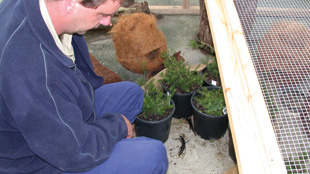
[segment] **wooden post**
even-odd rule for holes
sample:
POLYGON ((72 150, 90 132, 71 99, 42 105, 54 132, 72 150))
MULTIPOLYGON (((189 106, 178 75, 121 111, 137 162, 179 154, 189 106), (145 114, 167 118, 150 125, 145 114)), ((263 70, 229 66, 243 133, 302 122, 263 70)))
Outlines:
POLYGON ((183 0, 183 9, 189 9, 190 7, 190 0, 183 0))
POLYGON ((206 45, 204 48, 200 48, 207 53, 214 54, 213 47, 213 41, 212 39, 210 27, 205 4, 204 0, 199 0, 200 9, 199 13, 200 15, 200 19, 199 30, 197 34, 196 40, 197 42, 201 42, 206 45))

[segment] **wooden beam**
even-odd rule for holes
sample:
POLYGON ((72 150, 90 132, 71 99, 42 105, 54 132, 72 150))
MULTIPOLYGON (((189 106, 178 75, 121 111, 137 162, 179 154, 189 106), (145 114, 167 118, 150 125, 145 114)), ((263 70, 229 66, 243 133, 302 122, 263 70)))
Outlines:
POLYGON ((187 9, 183 9, 183 6, 149 6, 149 7, 151 11, 152 12, 156 14, 186 14, 199 15, 199 11, 200 7, 198 6, 191 6, 187 9))
POLYGON ((206 7, 217 58, 226 104, 228 111, 230 126, 233 138, 238 164, 239 173, 272 173, 276 174, 281 173, 287 173, 276 139, 264 100, 246 42, 244 35, 242 31, 241 25, 233 0, 205 0, 206 7))

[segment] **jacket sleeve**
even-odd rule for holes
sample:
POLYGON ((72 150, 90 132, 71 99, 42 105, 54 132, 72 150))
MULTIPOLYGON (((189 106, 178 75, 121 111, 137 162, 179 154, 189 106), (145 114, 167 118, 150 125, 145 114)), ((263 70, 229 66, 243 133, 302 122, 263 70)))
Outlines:
POLYGON ((27 88, 28 84, 22 84, 27 87, 19 87, 18 91, 23 91, 8 101, 9 108, 12 109, 12 114, 18 128, 29 147, 36 155, 52 165, 64 171, 79 172, 95 167, 107 159, 110 155, 116 143, 127 136, 127 127, 123 119, 119 114, 113 113, 107 113, 95 121, 85 121, 83 115, 84 114, 80 107, 66 96, 56 89, 52 87, 48 89, 41 85, 34 84, 41 87, 32 88, 27 88))
POLYGON ((21 63, 17 61, 8 63, 2 70, 10 72, 1 78, 2 80, 3 96, 11 116, 15 122, 16 128, 22 135, 29 148, 39 157, 48 163, 63 171, 76 172, 84 171, 95 167, 107 159, 111 154, 116 143, 127 136, 127 126, 120 114, 114 113, 107 113, 99 119, 95 121, 86 120, 93 114, 93 104, 90 98, 83 92, 82 87, 78 85, 68 73, 63 73, 57 66, 37 60, 29 61, 25 61, 21 63))

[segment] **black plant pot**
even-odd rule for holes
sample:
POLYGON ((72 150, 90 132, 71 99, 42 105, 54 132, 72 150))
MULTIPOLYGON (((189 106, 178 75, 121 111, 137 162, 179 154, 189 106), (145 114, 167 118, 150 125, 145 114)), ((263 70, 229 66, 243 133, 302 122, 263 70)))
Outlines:
POLYGON ((170 115, 164 119, 163 120, 155 121, 148 121, 141 119, 137 117, 135 121, 135 126, 136 136, 143 136, 159 140, 165 143, 169 137, 172 119, 173 116, 175 112, 175 105, 173 101, 170 102, 172 102, 174 106, 172 111, 170 115))
POLYGON ((214 85, 210 83, 205 80, 203 82, 203 86, 214 86, 214 85))
POLYGON ((237 163, 237 161, 235 151, 232 137, 230 128, 228 128, 229 132, 229 152, 228 150, 229 154, 229 155, 234 162, 237 163))
MULTIPOLYGON (((190 93, 182 94, 175 93, 172 97, 173 100, 175 104, 175 112, 173 117, 177 119, 183 118, 187 118, 193 115, 193 109, 191 103, 190 103, 193 92, 190 93)), ((161 83, 161 85, 165 93, 168 92, 172 93, 161 83)))
POLYGON ((196 132, 201 138, 209 140, 214 139, 218 139, 222 137, 226 132, 228 125, 228 118, 227 114, 220 116, 214 116, 205 114, 196 109, 196 108, 193 104, 193 99, 197 92, 195 92, 192 97, 191 100, 191 104, 193 108, 194 128, 196 132))

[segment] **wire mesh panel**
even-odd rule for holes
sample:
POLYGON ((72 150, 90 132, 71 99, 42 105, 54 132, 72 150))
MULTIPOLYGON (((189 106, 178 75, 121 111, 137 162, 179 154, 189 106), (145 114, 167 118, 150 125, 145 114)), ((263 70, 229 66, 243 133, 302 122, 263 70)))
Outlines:
POLYGON ((234 0, 235 6, 237 10, 254 65, 260 84, 277 139, 286 168, 288 173, 310 173, 310 162, 309 158, 310 154, 310 0, 234 0))

